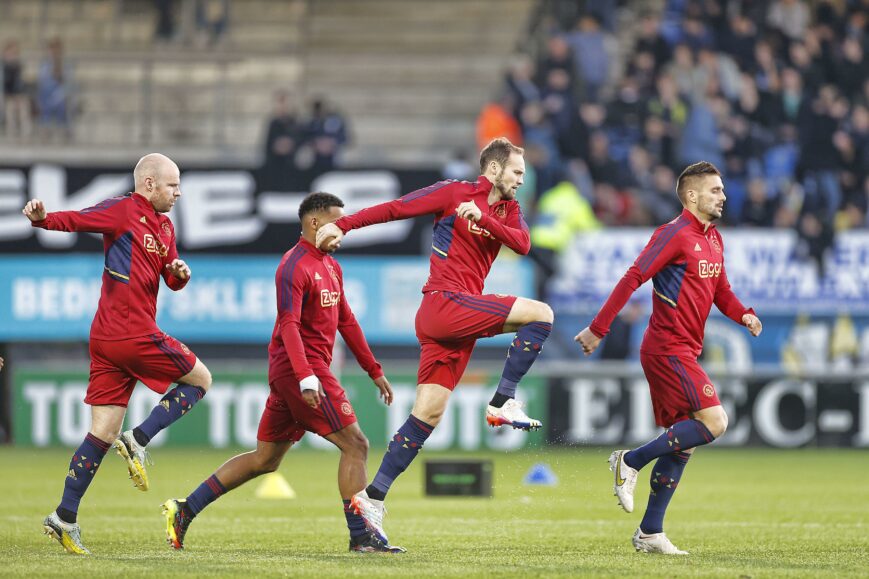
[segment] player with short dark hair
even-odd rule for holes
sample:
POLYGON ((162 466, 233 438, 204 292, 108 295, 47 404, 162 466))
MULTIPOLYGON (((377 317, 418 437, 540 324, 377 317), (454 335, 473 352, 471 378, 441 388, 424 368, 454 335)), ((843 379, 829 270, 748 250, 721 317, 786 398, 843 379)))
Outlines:
POLYGON ((506 425, 525 430, 540 428, 540 421, 528 417, 515 398, 517 385, 536 359, 551 331, 554 312, 543 302, 513 296, 482 293, 486 277, 503 244, 523 256, 531 249, 529 232, 515 195, 525 175, 524 150, 499 137, 487 145, 480 154, 481 175, 476 182, 442 181, 389 202, 368 208, 318 230, 316 244, 335 247, 349 230, 384 222, 426 215, 435 215, 429 278, 422 290, 423 298, 416 316, 416 332, 421 348, 417 395, 411 414, 392 439, 376 476, 367 489, 353 496, 354 506, 385 542, 386 536, 382 529, 383 501, 394 480, 408 467, 441 419, 451 393, 461 379, 477 339, 515 331, 499 385, 487 409, 487 423, 492 426, 506 425))
POLYGON ((341 452, 338 470, 338 483, 350 536, 350 551, 399 553, 405 551, 400 547, 391 546, 366 528, 365 521, 351 508, 351 497, 365 487, 368 441, 358 425, 354 411, 344 391, 330 370, 336 331, 340 332, 359 364, 370 376, 386 404, 392 404, 393 392, 345 298, 341 268, 335 258, 314 246, 315 232, 325 224, 333 222, 343 215, 343 202, 336 196, 326 193, 312 193, 305 198, 298 209, 303 233, 298 244, 284 254, 275 276, 278 313, 269 349, 269 397, 259 425, 256 450, 235 456, 225 463, 185 499, 169 499, 163 506, 167 527, 167 541, 176 549, 181 549, 190 523, 205 507, 225 493, 262 474, 275 471, 286 453, 307 431, 316 433, 337 446, 341 452))
POLYGON ((91 427, 85 439, 75 452, 70 463, 60 506, 44 519, 44 532, 57 540, 69 553, 90 554, 82 543, 77 513, 80 502, 110 445, 125 459, 134 486, 145 492, 149 486, 145 465, 150 459, 145 447, 155 435, 185 414, 204 396, 212 381, 209 370, 184 344, 161 331, 156 324, 156 305, 160 276, 173 291, 183 289, 190 279, 190 268, 178 256, 172 222, 166 215, 181 195, 179 168, 168 157, 154 153, 142 157, 134 169, 135 192, 109 199, 81 211, 46 212, 43 202, 37 199, 30 200, 22 210, 33 226, 56 231, 102 233, 104 242, 105 262, 100 300, 90 331, 90 375, 85 403, 91 405, 91 427), (127 405, 138 380, 153 390, 165 395, 142 424, 119 435, 127 405), (179 384, 167 393, 172 382, 179 384))
POLYGON ((614 475, 614 492, 625 512, 633 512, 633 494, 639 470, 657 458, 650 481, 651 492, 644 517, 631 542, 638 551, 683 555, 688 553, 676 548, 662 531, 665 512, 694 448, 707 444, 724 434, 727 426, 727 417, 712 382, 697 362, 702 349, 705 324, 713 303, 726 316, 747 328, 754 337, 762 332, 762 324, 752 309, 745 307, 732 291, 725 272, 723 241, 713 222, 721 217, 726 198, 720 172, 712 163, 700 162, 687 167, 678 178, 676 190, 684 209, 680 216, 656 230, 645 248, 617 285, 591 324, 575 336, 586 354, 591 354, 606 335, 614 319, 636 289, 649 279, 653 280, 653 312, 640 349, 640 361, 649 384, 656 423, 667 430, 659 437, 636 449, 614 451, 608 460, 614 475))

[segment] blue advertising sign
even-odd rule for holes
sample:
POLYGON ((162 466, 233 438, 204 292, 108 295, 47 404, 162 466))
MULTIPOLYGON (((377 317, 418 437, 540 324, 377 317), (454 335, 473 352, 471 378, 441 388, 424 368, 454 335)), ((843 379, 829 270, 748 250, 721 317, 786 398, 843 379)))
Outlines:
MULTIPOLYGON (((276 315, 274 275, 280 257, 197 255, 186 256, 193 273, 191 281, 182 291, 174 292, 163 286, 159 294, 157 323, 164 331, 190 342, 266 343, 270 339, 276 315)), ((64 255, 15 257, 0 256, 0 341, 27 340, 86 340, 100 294, 103 257, 99 254, 68 254, 64 255)), ((338 256, 344 275, 347 298, 370 342, 387 344, 415 344, 414 315, 422 297, 420 291, 428 275, 428 259, 421 257, 370 257, 338 256)), ((530 295, 533 287, 533 273, 530 265, 523 260, 504 257, 497 260, 487 280, 486 292, 530 295)), ((506 336, 498 338, 504 343, 510 339, 506 336)))

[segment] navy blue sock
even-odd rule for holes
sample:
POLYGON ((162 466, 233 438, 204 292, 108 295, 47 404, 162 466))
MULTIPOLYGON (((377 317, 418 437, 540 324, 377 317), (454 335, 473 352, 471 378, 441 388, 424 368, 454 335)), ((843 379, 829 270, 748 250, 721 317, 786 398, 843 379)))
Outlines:
POLYGON ((82 443, 76 450, 70 462, 68 473, 65 481, 64 490, 58 511, 63 510, 66 517, 62 517, 65 522, 76 523, 75 519, 81 499, 86 491, 111 444, 99 439, 89 432, 82 443), (66 520, 70 517, 74 520, 66 520))
POLYGON ((189 514, 194 517, 211 503, 224 494, 226 490, 222 483, 217 479, 216 475, 212 475, 201 484, 187 497, 186 502, 189 514))
POLYGON ((205 390, 198 386, 179 384, 164 396, 150 414, 139 426, 134 429, 134 435, 138 443, 144 446, 158 433, 167 427, 189 411, 205 394, 205 390))
POLYGON ((702 422, 694 419, 687 419, 673 425, 657 438, 642 446, 625 454, 624 460, 627 465, 635 469, 639 470, 656 458, 675 452, 686 450, 712 442, 715 438, 702 422))
POLYGON ((367 530, 365 522, 361 516, 356 514, 355 511, 351 505, 351 501, 350 499, 343 500, 345 519, 346 517, 347 525, 351 537, 355 537, 366 534, 367 530))
POLYGON ((382 500, 397 477, 406 470, 406 469, 415 458, 434 428, 410 414, 407 420, 399 429, 389 444, 379 469, 369 488, 377 491, 373 497, 371 492, 367 492, 371 498, 382 500))
POLYGON ((651 490, 646 510, 640 526, 641 531, 646 534, 663 533, 663 522, 667 507, 678 485, 691 454, 686 452, 674 452, 660 457, 654 465, 650 480, 651 490))
POLYGON ((544 322, 532 322, 519 328, 507 353, 507 357, 500 381, 495 394, 491 402, 492 406, 501 407, 509 398, 514 398, 518 383, 531 367, 542 349, 543 344, 551 332, 552 324, 544 322))

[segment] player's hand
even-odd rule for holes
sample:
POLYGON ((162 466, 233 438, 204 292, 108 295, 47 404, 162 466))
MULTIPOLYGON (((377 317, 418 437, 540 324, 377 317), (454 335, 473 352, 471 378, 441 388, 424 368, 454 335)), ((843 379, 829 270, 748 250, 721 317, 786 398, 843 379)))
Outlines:
POLYGON ((47 214, 44 205, 42 201, 37 199, 33 199, 24 206, 22 213, 32 221, 40 221, 45 219, 47 214))
POLYGON ((573 339, 581 344, 584 354, 587 356, 594 352, 601 340, 591 331, 589 327, 586 327, 573 339))
POLYGON ((742 318, 742 322, 748 329, 751 334, 756 337, 759 336, 762 331, 762 324, 758 317, 752 314, 744 314, 742 318))
POLYGON ((388 380, 384 375, 374 380, 375 386, 379 389, 380 393, 380 398, 382 398, 387 406, 390 406, 394 398, 392 389, 390 384, 388 380))
POLYGON ((335 251, 339 248, 344 235, 343 231, 338 226, 333 223, 329 223, 321 226, 316 233, 315 244, 317 248, 327 252, 335 251), (324 248, 323 243, 327 241, 330 237, 334 237, 334 239, 330 240, 324 248))
POLYGON ((166 269, 170 272, 169 273, 182 280, 188 279, 191 275, 191 271, 188 265, 182 260, 176 259, 171 263, 166 265, 166 269))
POLYGON ((305 402, 312 408, 317 408, 320 404, 322 398, 325 398, 325 393, 323 392, 322 385, 320 385, 318 390, 302 390, 302 396, 305 402))
POLYGON ((478 206, 472 201, 467 201, 458 205, 456 212, 459 218, 463 218, 476 223, 482 218, 482 212, 478 206))

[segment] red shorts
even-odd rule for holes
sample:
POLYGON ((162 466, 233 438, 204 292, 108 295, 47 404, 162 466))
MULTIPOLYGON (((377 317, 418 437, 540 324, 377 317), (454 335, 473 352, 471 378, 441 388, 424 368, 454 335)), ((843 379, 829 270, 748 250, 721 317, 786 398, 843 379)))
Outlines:
POLYGON ((695 359, 686 356, 658 355, 640 353, 640 359, 650 390, 656 422, 658 426, 667 428, 680 421, 690 418, 692 412, 721 404, 715 388, 707 375, 695 359))
POLYGON ((307 430, 323 437, 357 422, 353 408, 336 378, 326 369, 318 369, 314 371, 321 384, 326 396, 318 408, 311 408, 303 399, 298 381, 291 375, 279 378, 270 384, 270 393, 258 427, 257 439, 264 442, 298 442, 307 430))
POLYGON ((170 385, 191 371, 196 363, 197 357, 184 344, 165 333, 156 333, 150 335, 121 340, 106 340, 90 339, 89 346, 91 360, 89 384, 84 402, 91 405, 116 405, 126 407, 138 380, 159 394, 164 394, 170 385))
POLYGON ((421 348, 418 384, 434 383, 453 390, 461 379, 478 338, 489 337, 502 333, 504 325, 517 297, 497 294, 473 295, 455 292, 433 291, 425 294, 416 316, 416 332, 421 348))

